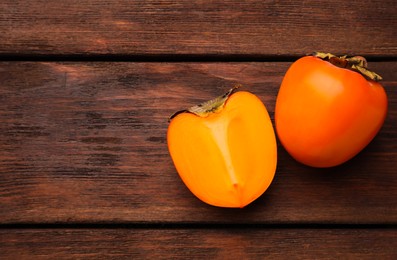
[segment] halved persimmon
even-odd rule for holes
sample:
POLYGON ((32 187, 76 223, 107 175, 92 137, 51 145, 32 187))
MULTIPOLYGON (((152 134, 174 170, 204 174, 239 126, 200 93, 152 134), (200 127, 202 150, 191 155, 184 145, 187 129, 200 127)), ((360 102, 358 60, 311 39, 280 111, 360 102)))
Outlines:
POLYGON ((275 135, 271 120, 265 107, 258 97, 251 93, 244 91, 235 92, 233 88, 227 94, 184 111, 176 113, 171 119, 167 135, 168 147, 175 166, 181 178, 190 191, 201 200, 211 205, 222 207, 244 207, 262 195, 272 182, 275 173, 277 161, 277 148, 275 135))

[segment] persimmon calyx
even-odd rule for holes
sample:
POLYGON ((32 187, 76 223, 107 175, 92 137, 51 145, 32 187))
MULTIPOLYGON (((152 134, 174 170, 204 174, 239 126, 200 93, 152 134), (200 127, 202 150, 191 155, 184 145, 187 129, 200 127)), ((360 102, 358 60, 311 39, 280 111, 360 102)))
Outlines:
POLYGON ((186 112, 192 113, 200 117, 207 117, 209 114, 218 112, 223 109, 224 106, 230 95, 234 93, 236 89, 237 89, 242 86, 238 84, 239 85, 236 85, 223 95, 215 98, 211 100, 207 101, 184 110, 178 111, 171 115, 169 119, 170 122, 176 115, 186 112))
POLYGON ((351 57, 343 56, 337 56, 330 53, 316 52, 312 54, 314 56, 329 62, 334 65, 343 68, 349 69, 356 72, 360 73, 362 75, 367 78, 375 81, 379 81, 383 78, 378 74, 374 72, 369 70, 367 67, 368 66, 367 62, 365 58, 361 56, 355 56, 351 57))

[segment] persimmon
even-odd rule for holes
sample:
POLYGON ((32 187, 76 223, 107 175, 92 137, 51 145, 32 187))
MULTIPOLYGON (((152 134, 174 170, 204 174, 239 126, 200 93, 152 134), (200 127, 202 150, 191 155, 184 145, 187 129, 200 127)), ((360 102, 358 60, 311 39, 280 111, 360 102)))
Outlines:
POLYGON ((246 91, 238 91, 234 88, 225 95, 186 110, 177 113, 171 117, 167 134, 168 148, 177 171, 182 180, 191 192, 202 201, 213 206, 242 208, 261 196, 272 182, 275 173, 277 161, 277 148, 275 135, 271 120, 265 106, 256 95, 246 91))
POLYGON ((340 57, 327 53, 317 53, 312 56, 302 57, 292 64, 283 78, 276 101, 275 112, 275 121, 277 134, 281 143, 292 157, 304 164, 315 167, 330 167, 342 164, 356 155, 369 144, 378 132, 383 124, 387 113, 387 98, 385 90, 379 82, 381 77, 377 74, 368 70, 366 60, 362 57, 340 57))

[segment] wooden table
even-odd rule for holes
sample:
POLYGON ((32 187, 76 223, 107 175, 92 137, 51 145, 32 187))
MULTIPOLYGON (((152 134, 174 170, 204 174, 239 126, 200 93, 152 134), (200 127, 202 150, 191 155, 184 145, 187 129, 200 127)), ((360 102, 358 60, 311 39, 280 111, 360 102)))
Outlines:
POLYGON ((320 258, 397 259, 397 6, 395 0, 267 1, 159 1, 94 0, 32 1, 2 0, 0 6, 0 259, 121 258, 213 259, 320 258), (354 159, 338 167, 326 169, 309 168, 294 161, 279 144, 276 177, 268 191, 255 202, 243 209, 228 209, 209 206, 194 197, 179 178, 168 153, 166 141, 167 119, 174 112, 220 95, 238 82, 261 98, 273 119, 275 100, 283 75, 294 60, 316 50, 340 54, 358 54, 368 57, 370 67, 384 77, 383 84, 389 97, 389 111, 384 125, 377 137, 354 159))

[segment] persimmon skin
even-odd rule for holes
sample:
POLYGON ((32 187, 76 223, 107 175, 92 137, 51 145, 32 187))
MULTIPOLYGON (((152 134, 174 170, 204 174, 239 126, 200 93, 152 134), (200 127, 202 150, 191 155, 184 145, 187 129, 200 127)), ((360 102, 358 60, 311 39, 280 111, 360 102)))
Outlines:
POLYGON ((187 112, 179 114, 172 119, 168 128, 167 137, 169 151, 178 173, 185 184, 196 197, 208 204, 221 207, 234 207, 241 208, 247 205, 264 193, 272 181, 275 173, 277 161, 277 148, 274 130, 268 113, 262 102, 253 94, 243 91, 239 91, 230 96, 221 110, 210 114, 206 117, 202 117, 187 112))
POLYGON ((356 155, 369 144, 379 131, 384 122, 387 111, 387 97, 384 89, 380 83, 367 79, 359 73, 336 66, 319 58, 311 56, 306 56, 293 63, 284 77, 277 97, 275 109, 275 121, 277 134, 281 143, 291 156, 305 165, 316 167, 330 167, 342 164, 356 155))

